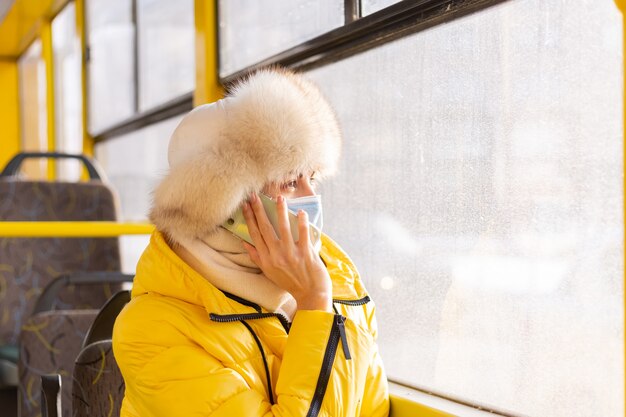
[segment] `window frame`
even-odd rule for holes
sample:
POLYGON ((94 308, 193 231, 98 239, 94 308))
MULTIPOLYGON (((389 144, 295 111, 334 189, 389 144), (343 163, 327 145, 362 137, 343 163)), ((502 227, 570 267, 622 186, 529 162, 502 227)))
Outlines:
MULTIPOLYGON (((218 76, 219 83, 226 88, 238 79, 259 68, 274 65, 280 65, 294 69, 307 70, 326 65, 379 46, 391 41, 464 16, 510 0, 404 0, 364 17, 361 14, 360 0, 344 0, 344 25, 308 41, 302 43, 224 77, 218 76)), ((96 143, 149 126, 160 121, 193 110, 194 91, 189 92, 153 108, 142 112, 138 112, 138 30, 134 29, 135 45, 133 53, 134 69, 134 101, 135 113, 130 117, 98 132, 89 132, 96 143)), ((85 18, 86 45, 83 56, 86 64, 90 63, 88 22, 85 18)), ((137 26, 137 0, 131 0, 133 24, 137 26)), ((218 50, 220 42, 220 33, 216 19, 216 37, 218 50)), ((219 15, 219 0, 215 0, 215 15, 217 20, 219 15)), ((89 71, 86 71, 87 82, 85 88, 89 97, 89 71)), ((216 58, 218 74, 220 62, 218 53, 216 58)), ((87 1, 83 12, 86 18, 87 1)), ((87 112, 91 111, 87 105, 87 112)))
MULTIPOLYGON (((361 16, 360 0, 344 0, 345 22, 342 26, 226 76, 218 78, 221 84, 227 86, 250 72, 267 66, 278 65, 301 70, 308 70, 338 61, 351 56, 377 47, 394 40, 467 15, 510 0, 404 0, 366 16, 361 16)), ((220 0, 216 0, 216 14, 219 20, 219 4, 220 0)), ((218 50, 220 45, 220 34, 218 29, 217 34, 218 50)), ((220 66, 218 53, 218 73, 220 66)))
MULTIPOLYGON (((180 95, 172 99, 143 111, 139 111, 139 50, 138 9, 137 0, 131 0, 131 22, 133 26, 133 71, 132 75, 133 81, 133 115, 121 121, 114 123, 100 131, 90 132, 89 126, 85 127, 93 139, 94 144, 112 138, 149 126, 158 122, 184 113, 193 109, 193 90, 180 95)), ((89 66, 91 58, 90 52, 89 25, 87 17, 87 10, 89 6, 89 1, 85 0, 83 11, 83 20, 85 24, 85 44, 83 54, 84 65, 86 66, 86 97, 90 97, 90 75, 89 66)), ((89 100, 86 100, 87 114, 90 115, 89 100)))

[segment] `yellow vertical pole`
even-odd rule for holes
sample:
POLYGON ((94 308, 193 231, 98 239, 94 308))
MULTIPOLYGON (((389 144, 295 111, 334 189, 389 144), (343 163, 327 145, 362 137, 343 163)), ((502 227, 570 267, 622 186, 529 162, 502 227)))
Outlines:
POLYGON ((88 127, 87 78, 87 66, 86 55, 87 41, 85 9, 85 0, 75 0, 76 14, 76 33, 78 34, 79 38, 81 53, 81 80, 82 102, 82 116, 83 138, 83 153, 93 157, 94 149, 93 139, 88 131, 88 127))
POLYGON ((17 61, 9 60, 0 60, 0 101, 0 126, 2 126, 2 136, 0 150, 0 170, 4 167, 10 158, 12 158, 20 149, 19 112, 19 99, 18 68, 17 61))
POLYGON ((215 101, 223 97, 224 94, 223 89, 219 82, 218 69, 217 23, 216 4, 217 0, 195 0, 194 5, 194 9, 195 30, 196 86, 194 94, 194 106, 215 101))
MULTIPOLYGON (((56 149, 55 130, 55 107, 54 84, 54 71, 52 35, 52 26, 49 20, 43 23, 41 30, 42 54, 44 60, 46 71, 46 96, 47 118, 47 149, 49 153, 56 149)), ((54 180, 55 176, 55 164, 53 160, 47 160, 47 176, 49 180, 54 180)))

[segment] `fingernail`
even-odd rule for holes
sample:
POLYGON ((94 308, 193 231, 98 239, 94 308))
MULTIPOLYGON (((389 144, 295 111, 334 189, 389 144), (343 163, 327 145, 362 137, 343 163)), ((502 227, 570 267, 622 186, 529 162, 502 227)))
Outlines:
POLYGON ((284 199, 282 195, 280 195, 277 197, 277 201, 280 203, 283 203, 284 199))

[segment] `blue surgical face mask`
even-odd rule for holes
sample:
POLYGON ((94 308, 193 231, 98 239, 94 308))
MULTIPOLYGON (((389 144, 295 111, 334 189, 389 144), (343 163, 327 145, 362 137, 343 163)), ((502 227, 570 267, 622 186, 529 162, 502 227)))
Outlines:
POLYGON ((288 209, 293 213, 297 215, 298 211, 301 210, 305 211, 308 215, 309 224, 311 224, 321 231, 323 223, 321 197, 320 194, 292 199, 286 199, 288 209))

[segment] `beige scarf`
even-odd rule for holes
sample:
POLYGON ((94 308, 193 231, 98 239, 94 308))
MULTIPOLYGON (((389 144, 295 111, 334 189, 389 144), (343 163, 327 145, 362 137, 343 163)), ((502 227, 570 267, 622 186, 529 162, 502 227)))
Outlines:
POLYGON ((172 248, 183 260, 212 284, 219 289, 260 305, 268 311, 275 312, 282 314, 291 320, 295 314, 297 306, 294 298, 267 278, 262 272, 252 261, 243 246, 240 239, 220 227, 217 232, 202 239, 180 242, 172 248))

